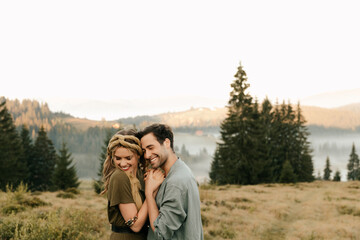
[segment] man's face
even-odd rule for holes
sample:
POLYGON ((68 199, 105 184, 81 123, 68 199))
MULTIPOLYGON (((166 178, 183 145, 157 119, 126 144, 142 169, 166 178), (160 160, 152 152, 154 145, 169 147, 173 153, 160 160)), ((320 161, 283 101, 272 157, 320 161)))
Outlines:
POLYGON ((149 161, 152 167, 154 168, 158 168, 163 166, 166 162, 168 158, 168 151, 167 146, 169 141, 167 138, 162 145, 157 140, 153 133, 148 133, 150 134, 144 135, 141 139, 141 143, 144 153, 144 158, 149 161))

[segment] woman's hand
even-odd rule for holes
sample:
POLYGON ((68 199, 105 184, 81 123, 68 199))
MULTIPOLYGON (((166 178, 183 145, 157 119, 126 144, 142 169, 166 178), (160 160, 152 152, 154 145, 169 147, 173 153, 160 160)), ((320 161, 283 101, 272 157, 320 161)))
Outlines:
POLYGON ((152 194, 157 191, 161 184, 164 180, 165 176, 163 172, 159 169, 150 169, 145 175, 145 179, 144 177, 145 183, 145 194, 147 195, 152 194))

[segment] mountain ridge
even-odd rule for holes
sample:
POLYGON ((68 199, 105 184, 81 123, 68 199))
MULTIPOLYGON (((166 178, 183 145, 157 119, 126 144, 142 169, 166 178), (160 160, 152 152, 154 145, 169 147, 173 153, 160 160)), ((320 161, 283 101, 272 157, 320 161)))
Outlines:
MULTIPOLYGON (((7 100, 7 104, 16 119, 15 124, 18 126, 22 124, 28 124, 25 118, 31 116, 32 118, 40 117, 44 117, 48 124, 65 123, 70 124, 77 128, 83 130, 89 127, 100 126, 115 126, 116 124, 135 125, 142 127, 151 122, 163 122, 175 128, 184 127, 218 127, 226 117, 227 111, 227 107, 213 107, 215 108, 203 107, 191 108, 187 110, 150 115, 141 115, 133 117, 120 118, 112 121, 108 121, 104 119, 101 121, 75 117, 69 114, 62 112, 52 112, 46 103, 39 104, 36 100, 24 100, 21 102, 17 100, 7 100), (35 117, 33 113, 20 111, 30 111, 28 107, 21 106, 22 104, 35 105, 38 109, 35 117), (46 114, 41 114, 41 111, 46 111, 46 114)), ((300 105, 304 117, 307 125, 316 125, 326 127, 333 127, 345 129, 354 129, 360 125, 360 102, 358 103, 353 103, 334 108, 326 108, 314 106, 300 105)))

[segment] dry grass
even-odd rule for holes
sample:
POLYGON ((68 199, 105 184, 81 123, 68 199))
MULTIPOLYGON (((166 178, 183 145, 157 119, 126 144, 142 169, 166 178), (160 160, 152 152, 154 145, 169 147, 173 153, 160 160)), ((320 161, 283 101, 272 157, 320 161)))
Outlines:
POLYGON ((222 186, 214 187, 202 186, 200 190, 202 206, 202 216, 205 220, 204 227, 205 239, 360 239, 360 182, 316 182, 285 185, 277 184, 271 184, 251 186, 222 186))
MULTIPOLYGON (((201 207, 205 239, 323 239, 360 239, 360 182, 318 182, 283 185, 279 184, 270 184, 250 186, 240 186, 232 185, 220 186, 204 185, 200 186, 201 207)), ((82 216, 97 220, 91 227, 96 233, 96 239, 108 239, 110 234, 106 211, 107 200, 103 197, 97 195, 92 191, 88 182, 83 182, 80 188, 80 193, 73 199, 65 199, 57 197, 58 192, 45 192, 35 196, 50 205, 28 208, 24 211, 8 216, 0 213, 0 224, 8 218, 26 218, 31 215, 38 216, 45 212, 53 212, 64 211, 85 213, 89 215, 76 214, 77 219, 82 216)), ((0 191, 0 208, 6 202, 7 194, 0 191)), ((70 224, 71 218, 59 217, 59 221, 64 221, 63 224, 70 224)))

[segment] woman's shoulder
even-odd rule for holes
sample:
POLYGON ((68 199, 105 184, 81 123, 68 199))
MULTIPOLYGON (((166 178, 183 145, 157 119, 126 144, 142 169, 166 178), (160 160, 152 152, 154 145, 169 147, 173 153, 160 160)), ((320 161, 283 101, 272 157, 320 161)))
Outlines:
POLYGON ((125 172, 119 169, 115 169, 115 170, 111 176, 110 179, 111 182, 114 178, 117 182, 119 180, 124 180, 128 179, 128 178, 125 172))

